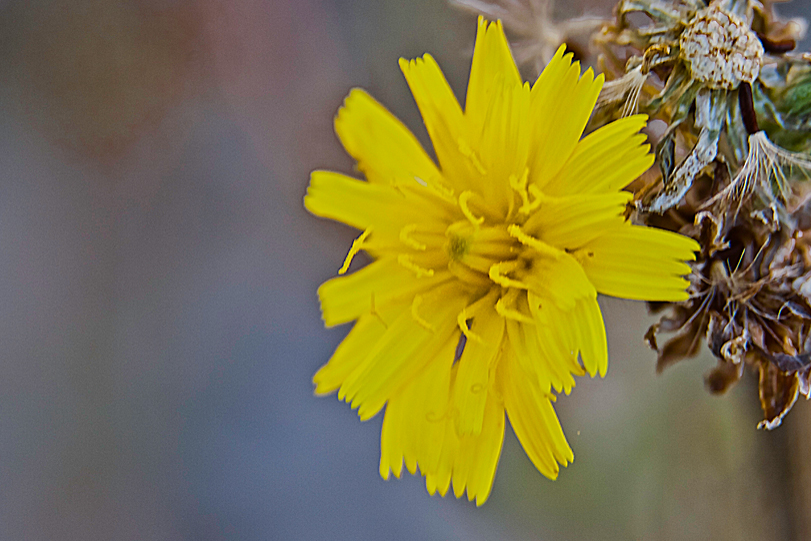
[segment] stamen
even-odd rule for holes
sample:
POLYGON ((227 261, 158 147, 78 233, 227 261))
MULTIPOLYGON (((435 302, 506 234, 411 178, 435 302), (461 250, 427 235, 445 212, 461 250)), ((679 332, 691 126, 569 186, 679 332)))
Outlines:
POLYGON ((486 175, 486 171, 474 151, 465 140, 460 137, 457 142, 459 151, 464 157, 470 160, 476 170, 482 175, 486 175))
POLYGON ((508 227, 508 233, 526 246, 531 248, 542 255, 545 255, 551 257, 556 260, 560 258, 564 253, 564 252, 542 241, 524 233, 518 225, 512 225, 508 227))
POLYGON ((400 241, 404 243, 407 246, 419 251, 424 251, 428 248, 426 245, 417 241, 409 236, 411 233, 415 232, 417 228, 417 224, 410 224, 403 227, 400 232, 399 237, 400 241))
POLYGON ((397 259, 398 263, 407 269, 415 273, 418 278, 426 277, 430 277, 434 275, 434 269, 426 269, 414 263, 411 257, 405 254, 400 254, 397 259))
POLYGON ((483 343, 484 341, 481 336, 473 332, 467 324, 467 320, 469 317, 466 309, 464 309, 457 315, 457 323, 460 329, 465 336, 468 340, 472 340, 479 343, 483 343))
POLYGON ((511 319, 522 323, 534 325, 536 324, 535 320, 517 310, 505 307, 505 302, 506 296, 499 299, 495 306, 496 312, 501 316, 507 319, 511 319))
POLYGON ((338 270, 338 274, 342 275, 346 273, 354 258, 363 248, 364 241, 368 238, 371 233, 371 228, 368 228, 356 239, 353 242, 341 268, 338 270))
POLYGON ((518 194, 522 201, 522 205, 519 209, 520 212, 527 213, 527 210, 530 206, 529 195, 527 189, 529 169, 525 167, 523 172, 520 178, 515 175, 509 175, 509 186, 518 194))
POLYGON ((506 288, 515 288, 528 290, 529 286, 523 282, 509 278, 505 274, 515 270, 519 264, 515 259, 510 261, 504 261, 491 265, 489 271, 489 276, 492 281, 506 288))
POLYGON ((545 197, 544 195, 538 186, 533 184, 528 187, 529 194, 533 197, 533 199, 526 211, 527 214, 539 208, 545 197))
POLYGON ((484 217, 476 217, 471 211, 468 205, 469 199, 475 195, 472 191, 467 190, 459 195, 458 202, 460 208, 463 214, 474 226, 478 226, 484 223, 484 217))
POLYGON ((423 301, 423 297, 420 295, 416 295, 413 300, 411 307, 411 315, 415 322, 430 332, 435 332, 435 327, 430 323, 421 317, 418 312, 419 308, 423 301))

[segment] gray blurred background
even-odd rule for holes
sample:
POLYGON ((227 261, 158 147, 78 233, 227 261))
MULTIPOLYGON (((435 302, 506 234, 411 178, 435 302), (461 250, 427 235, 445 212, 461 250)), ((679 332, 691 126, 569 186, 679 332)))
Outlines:
MULTIPOLYGON (((577 460, 553 483, 536 472, 509 429, 492 495, 485 507, 426 495, 421 477, 385 482, 377 476, 381 416, 365 423, 334 397, 314 398, 310 379, 348 329, 323 329, 314 291, 339 268, 355 231, 308 215, 300 204, 312 169, 353 170, 332 131, 332 117, 352 85, 366 88, 426 140, 425 132, 396 62, 431 50, 459 96, 464 92, 475 22, 439 0, 27 0, 0 0, 0 166, 4 180, 0 185, 0 540, 531 539, 799 539, 810 533, 801 509, 811 508, 807 482, 809 403, 801 402, 774 434, 754 430, 761 414, 750 379, 719 399, 704 392, 701 375, 715 363, 705 355, 656 377, 654 354, 641 343, 649 322, 644 304, 603 298, 612 366, 606 380, 583 380, 557 407, 577 460)), ((608 14, 609 6, 561 1, 561 14, 608 14)), ((800 13, 806 2, 782 6, 784 13, 800 13)))

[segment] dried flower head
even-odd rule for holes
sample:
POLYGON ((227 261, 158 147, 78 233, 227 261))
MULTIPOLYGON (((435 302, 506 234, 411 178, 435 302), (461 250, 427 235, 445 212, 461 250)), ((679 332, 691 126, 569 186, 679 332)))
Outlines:
POLYGON ((357 322, 328 363, 313 376, 318 395, 336 391, 366 420, 385 408, 381 440, 380 474, 385 478, 420 468, 430 493, 445 494, 452 482, 455 494, 484 503, 490 492, 504 435, 505 413, 532 462, 551 479, 574 458, 552 406, 556 393, 571 391, 576 376, 606 374, 608 358, 605 332, 597 292, 626 298, 666 301, 687 300, 685 278, 698 244, 682 235, 631 224, 622 216, 631 194, 620 190, 653 163, 644 135, 638 134, 646 119, 641 114, 611 123, 580 139, 603 83, 588 70, 584 75, 561 46, 533 86, 521 81, 500 23, 488 24, 480 18, 464 111, 431 56, 400 63, 429 132, 440 165, 435 164, 403 125, 365 92, 353 89, 334 121, 337 134, 366 177, 366 182, 328 171, 314 171, 304 203, 310 212, 362 229, 339 273, 343 274, 359 249, 370 253, 375 262, 349 275, 331 279, 318 290, 326 325, 357 322))
POLYGON ((723 9, 719 3, 715 2, 708 7, 698 11, 679 38, 679 54, 681 59, 689 68, 694 79, 709 88, 723 88, 733 91, 741 82, 752 83, 758 76, 764 51, 763 46, 748 24, 733 13, 723 9))
POLYGON ((764 57, 763 46, 750 25, 753 10, 746 2, 733 0, 713 0, 708 7, 700 0, 692 0, 673 4, 655 0, 646 1, 624 0, 619 3, 616 25, 605 28, 598 40, 605 45, 629 45, 639 49, 642 56, 633 56, 627 63, 627 74, 607 84, 600 102, 603 106, 625 99, 623 114, 630 114, 636 110, 642 88, 652 73, 659 72, 665 80, 664 86, 641 104, 641 109, 653 116, 664 114, 670 127, 658 145, 663 187, 645 206, 646 211, 661 213, 678 203, 690 187, 696 176, 716 158, 721 133, 732 133, 733 152, 744 154, 746 128, 740 116, 730 118, 726 113, 731 109, 737 109, 739 87, 745 86, 744 92, 749 91, 749 84, 757 79, 764 57), (687 120, 694 108, 692 126, 697 132, 697 139, 687 156, 679 161, 675 157, 675 141, 678 127, 687 120), (650 17, 652 24, 641 28, 630 26, 628 15, 641 11, 650 17))

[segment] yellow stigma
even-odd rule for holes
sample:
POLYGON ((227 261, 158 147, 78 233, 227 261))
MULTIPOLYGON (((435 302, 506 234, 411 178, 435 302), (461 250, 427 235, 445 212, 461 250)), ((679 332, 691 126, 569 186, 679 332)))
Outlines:
POLYGON ((364 231, 358 238, 354 240, 352 245, 341 267, 338 271, 339 276, 345 274, 349 268, 353 259, 363 248, 364 241, 368 238, 371 233, 371 229, 369 228, 364 231))

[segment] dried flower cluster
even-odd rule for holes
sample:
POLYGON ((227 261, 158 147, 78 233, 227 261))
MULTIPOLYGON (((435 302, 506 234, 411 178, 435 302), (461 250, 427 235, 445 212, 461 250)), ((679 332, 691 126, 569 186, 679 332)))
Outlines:
POLYGON ((808 62, 802 55, 788 54, 799 35, 801 24, 777 22, 770 6, 747 0, 729 0, 668 2, 623 0, 617 7, 615 23, 606 26, 596 40, 606 54, 607 68, 621 60, 620 54, 631 52, 625 73, 610 84, 604 103, 608 115, 641 109, 668 124, 656 147, 660 174, 638 188, 635 218, 641 222, 679 231, 698 240, 703 248, 693 268, 690 300, 653 307, 666 313, 645 337, 658 353, 658 370, 698 352, 703 338, 719 363, 705 378, 710 392, 722 393, 741 378, 746 365, 758 373, 760 402, 765 416, 759 427, 770 429, 779 425, 800 394, 809 396, 809 361, 811 316, 811 253, 803 231, 808 229, 804 175, 811 163, 806 156, 808 131, 802 126, 803 92, 811 88, 800 73, 807 71, 808 62), (642 12, 653 24, 640 26, 630 24, 631 14, 642 12), (660 346, 655 338, 659 332, 673 334, 660 346))
MULTIPOLYGON (((697 240, 703 248, 692 266, 690 298, 684 302, 652 303, 650 309, 663 315, 645 337, 658 354, 658 370, 697 353, 705 342, 719 363, 705 378, 709 391, 720 394, 741 378, 747 366, 758 375, 759 396, 765 418, 758 426, 769 430, 779 425, 800 394, 809 397, 811 372, 811 201, 807 182, 811 169, 811 54, 793 51, 805 28, 803 20, 779 20, 770 1, 742 0, 620 0, 615 9, 614 18, 593 35, 592 43, 600 54, 600 68, 608 78, 589 128, 596 128, 613 119, 642 111, 664 128, 651 128, 658 166, 633 185, 635 198, 627 213, 635 222, 680 232, 697 240), (663 341, 656 341, 660 334, 670 335, 663 341)), ((512 2, 502 0, 496 4, 508 10, 512 2)))

